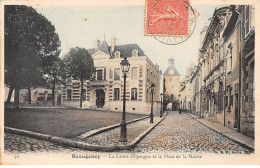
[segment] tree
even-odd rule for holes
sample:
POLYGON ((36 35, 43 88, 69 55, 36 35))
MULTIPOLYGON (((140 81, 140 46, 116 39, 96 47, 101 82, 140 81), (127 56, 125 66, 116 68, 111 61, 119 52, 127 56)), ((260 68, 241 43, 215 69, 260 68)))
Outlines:
POLYGON ((4 48, 5 52, 5 84, 10 87, 9 95, 11 95, 12 89, 14 87, 16 94, 15 103, 15 107, 19 108, 19 96, 18 98, 20 88, 29 88, 38 82, 43 75, 44 74, 43 67, 52 66, 55 61, 58 57, 60 52, 60 43, 58 35, 55 31, 55 27, 42 15, 36 12, 36 10, 31 7, 20 5, 6 5, 4 9, 5 9, 5 25, 4 23, 5 44, 4 48))
POLYGON ((81 85, 80 100, 80 108, 82 109, 83 90, 84 80, 90 80, 94 75, 95 71, 94 64, 93 60, 91 56, 86 49, 77 47, 75 48, 70 49, 69 53, 65 55, 64 60, 65 64, 68 69, 69 74, 75 79, 81 80, 80 81, 81 85))
POLYGON ((66 80, 67 74, 65 70, 66 69, 65 66, 64 61, 59 58, 58 57, 57 62, 56 60, 52 66, 45 67, 47 68, 45 69, 46 75, 44 77, 48 84, 49 83, 51 85, 52 91, 52 105, 55 105, 55 92, 56 84, 59 83, 64 83, 62 82, 66 80))

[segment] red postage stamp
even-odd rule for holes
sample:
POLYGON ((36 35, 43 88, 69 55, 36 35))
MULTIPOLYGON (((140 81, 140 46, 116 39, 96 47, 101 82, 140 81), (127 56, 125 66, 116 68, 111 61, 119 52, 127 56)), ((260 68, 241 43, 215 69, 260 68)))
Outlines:
POLYGON ((148 35, 157 35, 178 36, 187 36, 189 32, 188 28, 189 10, 189 0, 146 0, 146 13, 145 34, 148 35))

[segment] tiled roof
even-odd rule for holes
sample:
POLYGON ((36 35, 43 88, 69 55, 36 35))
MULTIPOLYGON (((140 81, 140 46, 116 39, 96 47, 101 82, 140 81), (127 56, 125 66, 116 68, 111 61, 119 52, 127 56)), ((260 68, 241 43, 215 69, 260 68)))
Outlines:
POLYGON ((111 48, 111 46, 108 46, 107 42, 105 40, 99 45, 98 50, 97 50, 93 48, 92 49, 88 49, 89 54, 92 55, 99 50, 100 51, 105 53, 106 54, 110 55, 111 58, 114 58, 115 55, 114 55, 116 51, 119 51, 120 53, 120 57, 132 57, 132 52, 133 50, 137 50, 138 52, 138 56, 145 56, 144 52, 143 51, 138 45, 134 43, 134 44, 117 45, 116 45, 114 50, 112 53, 111 48))

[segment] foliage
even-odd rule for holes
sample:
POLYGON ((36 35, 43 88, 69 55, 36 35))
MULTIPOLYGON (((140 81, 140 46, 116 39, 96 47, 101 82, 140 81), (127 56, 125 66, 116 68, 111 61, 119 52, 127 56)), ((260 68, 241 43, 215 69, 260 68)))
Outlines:
POLYGON ((69 75, 76 79, 80 80, 81 84, 81 90, 80 103, 80 107, 82 107, 83 88, 83 81, 86 80, 90 80, 94 75, 95 71, 94 64, 93 60, 91 56, 86 49, 77 47, 76 48, 72 48, 66 56, 65 54, 64 61, 66 66, 68 70, 69 75))
POLYGON ((4 9, 5 11, 5 22, 4 26, 5 44, 4 48, 5 54, 5 84, 8 86, 12 85, 14 88, 18 89, 39 84, 45 71, 44 67, 52 66, 57 59, 59 55, 60 51, 60 43, 58 35, 55 31, 55 27, 46 18, 31 7, 20 5, 6 5, 4 9))
POLYGON ((77 79, 82 80, 80 79, 86 80, 91 79, 95 71, 94 64, 93 60, 91 56, 86 49, 77 47, 76 48, 72 48, 66 56, 65 54, 64 60, 65 64, 68 69, 68 71, 69 75, 73 77, 75 79, 77 79))

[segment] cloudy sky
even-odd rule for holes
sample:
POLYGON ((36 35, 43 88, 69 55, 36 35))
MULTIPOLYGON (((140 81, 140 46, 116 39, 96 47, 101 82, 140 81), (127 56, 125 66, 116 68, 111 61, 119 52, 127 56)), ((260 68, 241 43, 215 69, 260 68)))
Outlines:
POLYGON ((36 10, 47 18, 55 27, 61 41, 61 56, 67 53, 71 47, 83 47, 87 49, 95 47, 95 41, 98 39, 102 41, 105 39, 110 46, 112 37, 117 37, 117 44, 124 44, 137 43, 144 51, 144 52, 153 62, 158 64, 163 71, 168 67, 168 58, 173 57, 175 60, 175 65, 180 74, 184 77, 187 68, 193 63, 197 63, 198 52, 200 45, 200 32, 204 26, 208 23, 214 11, 217 6, 211 5, 192 5, 193 8, 197 10, 200 14, 196 21, 196 27, 194 32, 190 38, 183 43, 176 45, 166 45, 159 42, 152 37, 144 36, 144 4, 141 0, 140 3, 117 4, 119 3, 111 4, 104 4, 94 5, 86 4, 78 6, 35 6, 36 10))

